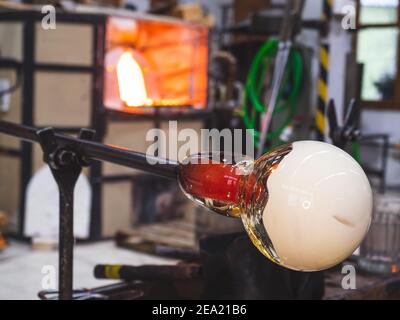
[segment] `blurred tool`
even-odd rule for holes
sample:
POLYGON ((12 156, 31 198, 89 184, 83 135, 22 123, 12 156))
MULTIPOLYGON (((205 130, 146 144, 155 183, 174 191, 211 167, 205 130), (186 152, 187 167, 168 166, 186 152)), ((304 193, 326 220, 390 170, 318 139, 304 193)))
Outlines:
POLYGON ((345 148, 348 142, 354 142, 361 137, 361 133, 357 125, 358 120, 357 117, 359 113, 358 107, 354 99, 352 99, 347 109, 347 112, 341 127, 338 124, 335 102, 332 98, 329 102, 327 109, 327 115, 329 123, 329 136, 332 140, 332 143, 336 146, 343 149, 345 148))
POLYGON ((361 130, 359 129, 358 122, 360 111, 358 106, 354 99, 350 101, 345 117, 344 116, 343 125, 339 127, 335 104, 333 100, 329 101, 326 113, 329 125, 329 135, 334 145, 342 149, 346 149, 349 143, 351 144, 351 150, 349 150, 355 160, 361 164, 361 154, 360 145, 369 146, 380 147, 381 152, 373 151, 382 158, 376 163, 381 163, 380 168, 367 167, 364 164, 363 167, 368 176, 378 178, 380 181, 379 188, 380 192, 384 192, 386 187, 386 174, 389 144, 389 136, 386 134, 373 133, 367 134, 361 134, 361 130))
POLYGON ((127 281, 142 280, 184 280, 196 278, 199 278, 201 274, 201 267, 197 264, 189 264, 184 263, 176 265, 163 265, 159 266, 153 265, 131 266, 127 265, 96 265, 94 269, 94 276, 98 279, 122 279, 127 281))
POLYGON ((338 122, 335 103, 333 99, 331 99, 328 104, 327 110, 327 114, 329 125, 329 136, 331 139, 333 144, 341 149, 345 149, 348 143, 351 142, 351 149, 352 155, 356 161, 361 162, 361 158, 359 140, 361 137, 361 132, 358 127, 358 122, 359 108, 354 99, 351 100, 347 110, 346 116, 344 118, 343 125, 339 128, 338 122))
POLYGON ((349 150, 355 160, 361 164, 361 144, 365 147, 378 147, 382 150, 379 152, 373 151, 381 158, 376 162, 381 164, 379 168, 369 167, 362 164, 365 171, 369 177, 375 177, 380 180, 379 187, 379 191, 383 193, 386 187, 386 175, 389 147, 389 136, 386 134, 377 133, 361 134, 361 131, 358 126, 360 110, 355 100, 354 99, 350 101, 345 117, 344 116, 343 125, 339 127, 335 104, 333 100, 329 101, 326 113, 329 125, 329 135, 334 145, 342 149, 346 149, 349 143, 351 144, 351 150, 349 150))
MULTIPOLYGON (((246 82, 245 91, 245 97, 243 107, 243 120, 247 129, 253 129, 255 145, 259 147, 260 132, 256 129, 259 116, 264 112, 266 108, 262 101, 262 93, 267 72, 271 64, 278 47, 278 40, 274 39, 270 39, 262 46, 254 59, 246 82)), ((267 140, 272 143, 272 147, 278 146, 272 142, 281 136, 284 130, 291 124, 296 111, 296 104, 298 100, 301 84, 303 68, 303 60, 300 52, 294 49, 290 54, 286 72, 280 93, 278 97, 277 105, 274 109, 273 116, 282 115, 282 119, 276 127, 267 134, 267 140)))
POLYGON ((264 152, 264 147, 267 139, 267 135, 270 125, 273 113, 277 103, 279 93, 292 45, 295 30, 297 29, 299 20, 301 19, 301 13, 304 5, 304 1, 288 0, 286 6, 286 12, 280 37, 278 46, 278 50, 275 61, 275 69, 273 74, 271 91, 267 98, 268 104, 267 108, 261 120, 261 128, 259 144, 257 152, 257 157, 261 156, 264 152))

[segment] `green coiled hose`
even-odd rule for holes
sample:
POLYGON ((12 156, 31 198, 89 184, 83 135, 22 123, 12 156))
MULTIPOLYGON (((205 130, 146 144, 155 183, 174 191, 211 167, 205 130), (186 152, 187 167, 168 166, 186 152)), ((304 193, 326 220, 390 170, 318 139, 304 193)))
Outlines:
MULTIPOLYGON (((260 115, 266 111, 262 96, 266 75, 277 52, 279 41, 273 38, 264 43, 257 53, 252 62, 245 86, 245 92, 242 111, 243 120, 247 129, 254 129, 254 144, 258 147, 260 133, 257 129, 257 121, 260 115)), ((279 95, 278 94, 277 104, 274 110, 273 115, 280 113, 285 112, 285 116, 281 122, 267 135, 267 141, 272 142, 281 135, 284 130, 291 122, 296 110, 296 105, 298 98, 301 85, 303 70, 303 62, 301 54, 298 50, 293 49, 290 53, 279 95), (289 94, 285 91, 289 88, 289 94)), ((281 144, 279 142, 271 147, 281 144)))

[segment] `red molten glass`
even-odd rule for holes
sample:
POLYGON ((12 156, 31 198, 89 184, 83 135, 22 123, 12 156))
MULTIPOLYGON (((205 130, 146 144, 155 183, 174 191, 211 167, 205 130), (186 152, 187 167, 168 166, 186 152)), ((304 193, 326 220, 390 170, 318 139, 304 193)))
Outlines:
POLYGON ((242 177, 236 173, 237 169, 233 165, 221 163, 212 163, 208 164, 188 164, 181 167, 179 172, 181 185, 185 191, 195 197, 206 198, 210 198, 219 201, 228 203, 237 201, 239 183, 242 177))
POLYGON ((222 215, 237 217, 243 209, 243 205, 249 204, 251 201, 255 201, 265 193, 265 188, 263 184, 257 182, 256 174, 252 170, 253 161, 245 160, 232 164, 224 159, 219 161, 209 158, 212 156, 202 154, 189 158, 196 161, 181 164, 179 168, 179 182, 182 189, 187 196, 198 203, 222 215))

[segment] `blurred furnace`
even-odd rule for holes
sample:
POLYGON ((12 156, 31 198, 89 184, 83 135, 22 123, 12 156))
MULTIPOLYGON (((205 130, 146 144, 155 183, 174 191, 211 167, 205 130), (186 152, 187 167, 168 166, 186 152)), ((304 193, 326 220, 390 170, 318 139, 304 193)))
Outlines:
MULTIPOLYGON (((210 115, 207 106, 208 74, 208 28, 202 25, 187 23, 177 19, 155 16, 115 9, 99 9, 78 5, 73 12, 61 11, 56 13, 56 29, 45 29, 42 24, 43 14, 36 8, 22 10, 4 9, 0 10, 0 78, 3 103, 0 109, 0 119, 37 127, 52 127, 61 132, 77 134, 82 126, 95 129, 97 141, 145 152, 150 144, 145 138, 148 130, 154 127, 164 129, 168 135, 168 120, 178 120, 178 128, 192 128, 199 132, 210 115)), ((90 223, 90 239, 96 239, 113 235, 119 228, 125 228, 134 222, 132 190, 137 172, 114 165, 94 162, 85 172, 92 188, 90 223)), ((44 165, 40 147, 1 134, 0 139, 0 209, 8 213, 12 222, 11 232, 25 237, 26 188, 33 174, 44 165)))

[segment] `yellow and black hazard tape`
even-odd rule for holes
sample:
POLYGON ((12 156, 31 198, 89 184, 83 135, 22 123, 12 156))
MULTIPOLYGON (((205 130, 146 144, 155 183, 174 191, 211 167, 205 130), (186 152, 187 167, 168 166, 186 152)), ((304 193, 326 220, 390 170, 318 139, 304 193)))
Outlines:
POLYGON ((96 278, 103 279, 121 279, 121 270, 123 266, 121 265, 97 265, 95 268, 94 273, 96 278))
POLYGON ((316 123, 318 139, 322 141, 324 137, 326 125, 326 119, 325 112, 329 97, 328 94, 328 84, 329 62, 329 45, 323 44, 320 48, 320 63, 319 68, 318 91, 318 101, 316 115, 316 123))
MULTIPOLYGON (((318 100, 316 113, 315 118, 316 125, 317 131, 317 139, 323 141, 324 139, 327 120, 326 117, 326 107, 329 99, 328 92, 329 57, 329 46, 326 42, 320 45, 319 61, 320 60, 319 68, 318 91, 318 100)), ((329 22, 333 15, 333 0, 323 0, 322 19, 327 22, 329 22)))

